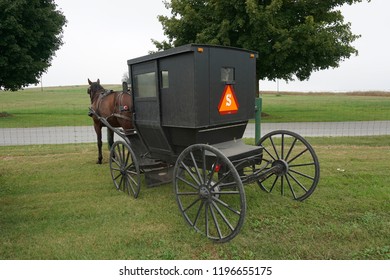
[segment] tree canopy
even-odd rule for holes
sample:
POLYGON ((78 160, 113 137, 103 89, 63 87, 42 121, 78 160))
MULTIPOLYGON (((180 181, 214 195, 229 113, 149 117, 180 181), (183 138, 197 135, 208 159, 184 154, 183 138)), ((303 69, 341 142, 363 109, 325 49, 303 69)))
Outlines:
POLYGON ((62 39, 63 27, 66 23, 66 19, 62 12, 58 10, 54 0, 0 0, 0 89, 11 90, 16 90, 28 85, 39 83, 39 79, 51 64, 52 58, 63 43, 62 39))
POLYGON ((211 44, 244 48, 256 51, 260 54, 257 63, 257 79, 267 78, 271 80, 279 79, 292 80, 296 77, 300 80, 308 79, 312 72, 333 67, 338 67, 340 62, 359 52, 351 44, 361 35, 356 35, 351 32, 351 23, 344 22, 344 18, 339 8, 345 4, 351 5, 364 0, 174 0, 168 1, 164 1, 166 8, 171 10, 171 16, 158 16, 167 39, 161 42, 152 40, 159 50, 165 49, 191 43, 211 44))

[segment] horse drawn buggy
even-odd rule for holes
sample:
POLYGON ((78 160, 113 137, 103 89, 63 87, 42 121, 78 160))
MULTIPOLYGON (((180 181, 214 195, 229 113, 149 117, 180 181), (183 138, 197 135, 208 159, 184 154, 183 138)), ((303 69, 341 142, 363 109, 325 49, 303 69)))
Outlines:
MULTIPOLYGON (((301 201, 309 197, 317 186, 319 179, 319 161, 311 145, 298 134, 287 131, 275 131, 263 136, 255 145, 245 144, 243 137, 248 121, 254 117, 256 90, 256 52, 236 48, 191 44, 138 58, 128 60, 131 94, 127 91, 112 93, 106 91, 97 83, 90 82, 89 92, 91 96, 91 114, 94 118, 96 131, 105 125, 122 139, 112 144, 109 161, 111 175, 115 187, 137 198, 143 182, 149 185, 172 182, 179 210, 188 224, 215 242, 226 242, 235 237, 242 228, 246 213, 246 200, 244 184, 255 183, 262 191, 289 196, 296 200, 301 201), (112 99, 110 108, 104 108, 105 99, 112 99)), ((101 163, 101 151, 98 157, 101 163)))

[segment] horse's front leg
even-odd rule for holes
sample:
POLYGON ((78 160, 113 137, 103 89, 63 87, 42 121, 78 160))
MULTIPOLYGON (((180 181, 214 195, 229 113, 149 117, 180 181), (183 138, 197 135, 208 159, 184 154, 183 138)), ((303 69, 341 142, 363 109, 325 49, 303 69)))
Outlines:
POLYGON ((98 156, 97 164, 101 164, 102 162, 103 157, 102 152, 102 126, 101 128, 100 124, 95 124, 94 126, 97 137, 98 156))

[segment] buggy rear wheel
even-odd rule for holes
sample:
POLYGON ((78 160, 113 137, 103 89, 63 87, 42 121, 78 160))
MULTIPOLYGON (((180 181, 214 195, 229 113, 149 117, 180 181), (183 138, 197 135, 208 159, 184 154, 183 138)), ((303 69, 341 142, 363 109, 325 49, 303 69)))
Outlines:
POLYGON ((275 168, 276 171, 267 175, 259 180, 257 182, 261 189, 267 192, 279 192, 283 195, 291 195, 293 199, 302 201, 309 197, 313 192, 318 184, 320 171, 318 158, 310 144, 301 136, 293 132, 282 130, 278 130, 267 134, 260 139, 257 145, 263 146, 263 161, 267 161, 272 164, 265 169, 275 168))
POLYGON ((115 186, 117 190, 121 191, 126 192, 131 195, 135 198, 137 198, 140 191, 140 173, 139 164, 136 157, 134 153, 128 144, 124 142, 120 141, 116 141, 113 145, 110 152, 110 167, 112 179, 115 186))
POLYGON ((178 158, 174 170, 173 185, 179 209, 187 223, 197 231, 205 235, 210 239, 217 242, 227 242, 236 236, 240 230, 243 224, 246 212, 246 200, 242 182, 237 171, 229 159, 217 149, 211 146, 203 144, 195 144, 185 149, 178 158))

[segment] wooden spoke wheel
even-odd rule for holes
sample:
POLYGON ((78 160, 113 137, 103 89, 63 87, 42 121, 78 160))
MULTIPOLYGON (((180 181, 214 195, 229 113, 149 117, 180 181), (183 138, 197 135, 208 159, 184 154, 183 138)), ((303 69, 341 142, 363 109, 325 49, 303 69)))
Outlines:
POLYGON ((140 191, 140 173, 139 164, 136 157, 134 153, 130 147, 127 143, 120 141, 116 141, 113 145, 110 152, 110 167, 112 179, 116 189, 127 193, 135 198, 137 198, 140 191))
POLYGON ((261 189, 267 192, 278 192, 282 195, 289 195, 296 200, 302 201, 309 197, 315 189, 319 181, 320 172, 319 161, 311 145, 301 136, 295 133, 283 130, 280 130, 269 133, 261 138, 258 144, 263 146, 263 160, 267 161, 271 163, 265 170, 266 171, 272 168, 276 171, 267 175, 257 181, 261 189))
POLYGON ((203 144, 195 144, 185 149, 178 158, 174 169, 173 184, 176 197, 179 209, 187 223, 197 231, 205 235, 210 239, 217 242, 227 242, 236 236, 240 230, 243 224, 246 212, 246 200, 242 182, 237 171, 229 159, 217 149, 211 146, 203 144))

